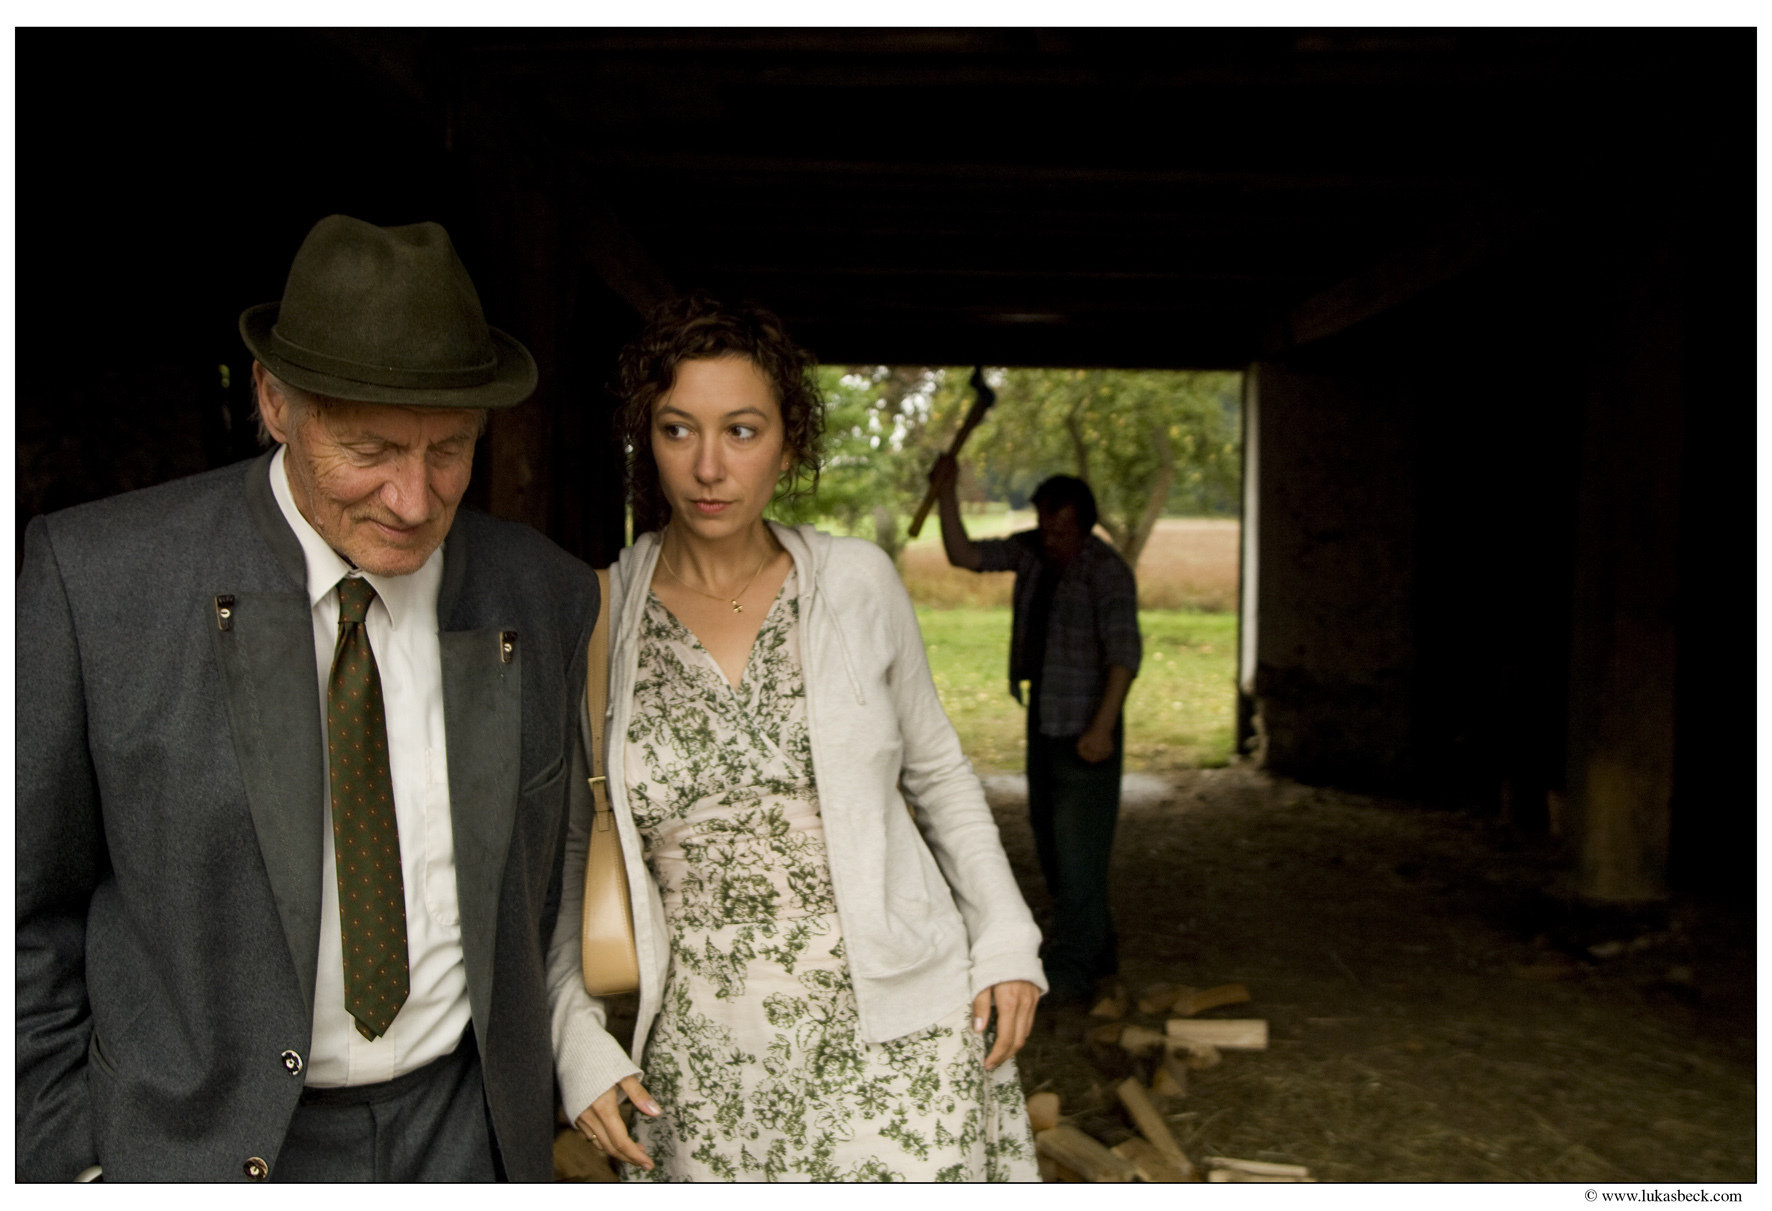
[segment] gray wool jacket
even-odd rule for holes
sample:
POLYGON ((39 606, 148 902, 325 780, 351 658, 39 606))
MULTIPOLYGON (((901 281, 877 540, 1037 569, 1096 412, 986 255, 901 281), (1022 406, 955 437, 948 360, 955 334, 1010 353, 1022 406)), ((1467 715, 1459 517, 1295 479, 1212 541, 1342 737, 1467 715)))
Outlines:
MULTIPOLYGON (((1026 980, 1047 988, 1038 956, 1039 935, 1008 865, 991 811, 935 691, 913 606, 889 557, 869 541, 770 524, 796 565, 810 744, 838 917, 851 967, 863 1039, 881 1043, 927 1027, 967 1005, 976 993, 1003 981, 1026 980)), ((585 994, 579 970, 582 879, 590 810, 575 805, 568 828, 562 901, 548 963, 556 1066, 565 1109, 574 1117, 621 1078, 638 1072, 669 969, 669 944, 663 909, 627 804, 623 752, 639 655, 637 637, 659 549, 657 535, 648 533, 623 552, 611 575, 610 687, 605 736, 610 796, 624 849, 641 971, 638 1018, 629 1052, 604 1030, 604 1005, 585 994)))
MULTIPOLYGON (((97 1162, 109 1180, 238 1181, 275 1174, 310 1043, 321 910, 324 755, 304 557, 269 488, 267 457, 34 519, 27 530, 17 596, 16 983, 17 1177, 65 1181, 97 1162)), ((585 648, 598 597, 594 574, 531 529, 462 510, 446 539, 437 610, 463 963, 492 1132, 505 1173, 514 1180, 549 1181, 554 1120, 544 948, 553 928, 567 801, 585 786, 568 772, 583 759, 571 712, 583 696, 585 648)))

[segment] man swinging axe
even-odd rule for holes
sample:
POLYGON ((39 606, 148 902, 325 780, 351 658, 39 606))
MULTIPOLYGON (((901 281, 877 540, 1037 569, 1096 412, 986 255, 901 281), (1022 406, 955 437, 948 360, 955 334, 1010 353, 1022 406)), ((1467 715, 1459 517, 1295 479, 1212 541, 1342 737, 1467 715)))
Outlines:
POLYGON ((1015 572, 1009 677, 1011 694, 1022 703, 1022 682, 1028 683, 1026 764, 1030 818, 1041 868, 1052 902, 1052 919, 1042 955, 1055 1003, 1087 1003, 1099 981, 1117 972, 1117 941, 1108 902, 1109 861, 1119 805, 1123 752, 1122 706, 1140 663, 1136 583, 1132 570, 1113 548, 1092 533, 1097 519, 1096 500, 1087 482, 1067 474, 1047 478, 1032 494, 1039 526, 1001 539, 971 540, 965 530, 956 495, 958 450, 992 399, 979 371, 972 378, 981 393, 950 451, 939 458, 930 472, 930 495, 939 501, 944 550, 951 565, 980 572, 1015 572))

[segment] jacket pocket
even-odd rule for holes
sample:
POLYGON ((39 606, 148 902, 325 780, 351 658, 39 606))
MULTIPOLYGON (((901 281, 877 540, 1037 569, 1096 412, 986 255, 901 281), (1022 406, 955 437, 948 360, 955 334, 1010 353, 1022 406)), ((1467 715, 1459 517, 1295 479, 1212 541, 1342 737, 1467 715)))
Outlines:
POLYGON ((564 752, 556 756, 553 762, 538 774, 527 781, 519 790, 519 797, 526 797, 547 788, 550 783, 556 782, 564 775, 565 763, 564 752))
POLYGON ((115 1063, 106 1052, 101 1042, 99 1033, 95 1026, 89 1040, 88 1055, 89 1061, 106 1075, 113 1078, 117 1077, 117 1069, 115 1063))
POLYGON ((944 919, 938 908, 926 899, 901 896, 888 891, 884 913, 875 927, 866 931, 853 947, 851 961, 857 974, 871 979, 901 975, 926 966, 942 957, 956 934, 958 922, 944 919))

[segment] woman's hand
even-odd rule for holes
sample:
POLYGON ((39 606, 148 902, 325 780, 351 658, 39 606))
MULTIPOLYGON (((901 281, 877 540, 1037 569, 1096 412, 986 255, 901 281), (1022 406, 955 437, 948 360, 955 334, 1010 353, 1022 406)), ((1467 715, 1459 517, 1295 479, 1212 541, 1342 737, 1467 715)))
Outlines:
POLYGON ((636 1076, 627 1076, 596 1099, 576 1120, 576 1126, 590 1141, 613 1159, 638 1165, 647 1170, 654 1169, 654 1163, 647 1153, 630 1137, 619 1111, 619 1094, 625 1092, 637 1109, 650 1117, 657 1117, 662 1111, 642 1086, 636 1076))
POLYGON ((980 992, 973 1001, 973 1024, 975 1031, 982 1032, 986 1029, 993 1004, 997 1019, 997 1037, 994 1046, 984 1062, 985 1070, 991 1070, 1012 1057, 1021 1049, 1030 1034, 1036 1005, 1040 995, 1037 986, 1028 981, 1014 980, 997 984, 980 992))

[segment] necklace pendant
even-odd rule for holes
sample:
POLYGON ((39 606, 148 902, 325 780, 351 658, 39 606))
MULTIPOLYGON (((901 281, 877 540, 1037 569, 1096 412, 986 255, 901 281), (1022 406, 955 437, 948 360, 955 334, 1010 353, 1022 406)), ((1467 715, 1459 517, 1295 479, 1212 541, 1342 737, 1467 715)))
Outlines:
POLYGON ((735 599, 731 601, 732 608, 732 612, 736 614, 742 613, 742 605, 735 599))

